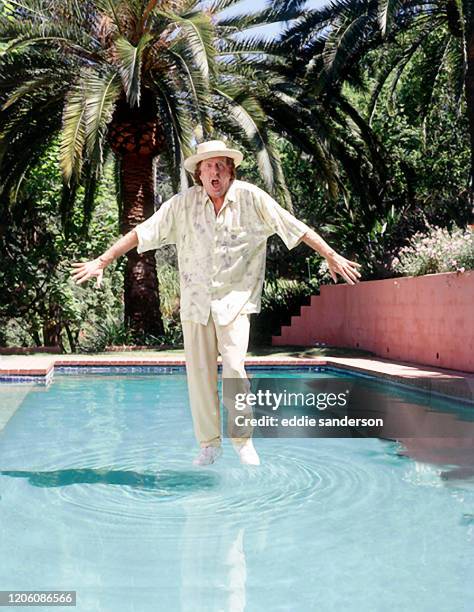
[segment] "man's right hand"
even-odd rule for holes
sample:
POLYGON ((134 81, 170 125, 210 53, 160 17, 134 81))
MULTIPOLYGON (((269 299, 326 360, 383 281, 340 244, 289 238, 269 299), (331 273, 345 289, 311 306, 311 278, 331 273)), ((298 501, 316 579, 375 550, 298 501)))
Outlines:
POLYGON ((106 263, 99 258, 87 262, 79 263, 71 263, 74 269, 71 273, 72 277, 77 284, 80 284, 88 280, 93 277, 97 277, 96 287, 100 288, 102 283, 104 267, 106 267, 106 263))
POLYGON ((114 243, 108 250, 99 257, 91 261, 80 263, 73 263, 72 265, 75 269, 71 274, 77 285, 80 284, 93 277, 97 277, 96 287, 100 287, 103 279, 103 271, 107 265, 111 263, 119 257, 138 245, 138 237, 137 232, 133 229, 114 243))

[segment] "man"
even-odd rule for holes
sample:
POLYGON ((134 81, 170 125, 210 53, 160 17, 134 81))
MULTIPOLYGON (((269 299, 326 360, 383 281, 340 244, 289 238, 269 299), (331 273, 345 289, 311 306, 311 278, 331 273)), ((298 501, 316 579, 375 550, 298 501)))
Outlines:
MULTIPOLYGON (((197 184, 165 202, 155 214, 121 238, 99 258, 88 262, 74 264, 73 278, 79 284, 95 276, 100 287, 104 268, 119 256, 136 247, 139 253, 169 244, 177 245, 181 293, 181 311, 189 395, 195 434, 202 449, 194 461, 195 465, 209 465, 221 455, 221 431, 219 401, 217 389, 217 355, 221 353, 223 381, 247 382, 244 364, 249 338, 249 314, 259 312, 265 269, 266 241, 270 235, 278 234, 290 250, 302 241, 326 258, 332 278, 336 282, 338 273, 351 285, 359 281, 358 265, 336 253, 319 235, 280 206, 264 191, 248 183, 235 179, 235 170, 244 158, 240 151, 228 148, 224 142, 217 140, 199 144, 196 153, 184 161, 185 169, 193 174, 197 184)), ((259 465, 259 458, 248 432, 231 438, 242 464, 259 465)), ((231 393, 224 388, 224 404, 231 393)))

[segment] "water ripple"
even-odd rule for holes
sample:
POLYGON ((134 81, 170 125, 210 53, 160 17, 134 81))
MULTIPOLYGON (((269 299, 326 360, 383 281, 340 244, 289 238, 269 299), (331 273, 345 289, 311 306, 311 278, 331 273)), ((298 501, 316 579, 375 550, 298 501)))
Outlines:
MULTIPOLYGON (((62 469, 44 468, 40 470, 2 470, 0 476, 25 479, 31 486, 42 488, 65 503, 77 521, 92 520, 105 525, 109 522, 132 525, 159 520, 163 523, 175 522, 184 512, 195 517, 233 514, 238 521, 257 516, 266 520, 289 513, 296 518, 312 509, 322 511, 328 519, 349 511, 370 512, 373 505, 391 494, 393 477, 388 469, 375 469, 365 455, 373 451, 364 449, 359 457, 353 452, 349 454, 335 452, 330 446, 315 442, 311 444, 287 444, 264 448, 262 454, 263 464, 258 468, 241 466, 231 448, 227 448, 223 459, 208 469, 193 468, 189 456, 178 459, 158 459, 156 451, 148 446, 139 447, 120 457, 115 466, 100 465, 103 454, 98 451, 80 455, 82 467, 66 467, 62 469), (140 460, 148 456, 148 465, 139 469, 140 460), (155 457, 156 468, 150 464, 150 457, 155 457)), ((177 449, 166 448, 172 458, 179 456, 177 449)), ((74 462, 74 452, 71 456, 63 455, 63 460, 74 462)))

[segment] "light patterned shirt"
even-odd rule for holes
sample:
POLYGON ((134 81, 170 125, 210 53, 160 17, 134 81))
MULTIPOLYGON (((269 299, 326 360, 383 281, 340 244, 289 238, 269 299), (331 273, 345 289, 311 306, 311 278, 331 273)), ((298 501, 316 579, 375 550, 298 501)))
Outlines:
POLYGON ((156 213, 135 228, 138 238, 138 253, 172 244, 177 246, 181 296, 180 307, 181 319, 207 325, 211 311, 215 321, 220 325, 228 325, 240 314, 260 312, 262 290, 265 272, 266 244, 269 235, 278 234, 289 250, 297 245, 309 228, 284 209, 268 194, 254 185, 235 179, 227 191, 223 205, 217 216, 212 203, 203 186, 194 186, 176 195, 164 203, 156 213))

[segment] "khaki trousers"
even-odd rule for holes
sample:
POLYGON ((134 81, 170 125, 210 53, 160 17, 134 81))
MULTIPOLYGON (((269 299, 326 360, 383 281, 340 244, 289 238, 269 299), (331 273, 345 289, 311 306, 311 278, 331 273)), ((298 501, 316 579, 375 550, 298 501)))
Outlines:
POLYGON ((245 428, 235 429, 235 393, 239 392, 248 393, 249 385, 244 365, 248 347, 250 323, 248 314, 239 315, 230 325, 221 326, 216 323, 211 314, 207 326, 189 321, 182 321, 188 388, 195 435, 201 446, 219 446, 221 442, 221 429, 220 406, 218 391, 218 381, 217 358, 220 352, 222 359, 223 399, 228 415, 228 431, 235 445, 244 442, 251 436, 251 429, 245 428), (231 435, 237 431, 238 435, 231 435))

